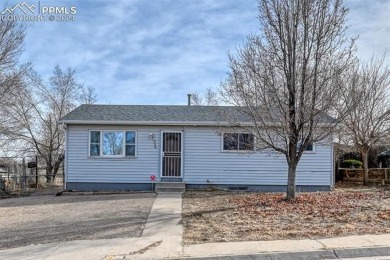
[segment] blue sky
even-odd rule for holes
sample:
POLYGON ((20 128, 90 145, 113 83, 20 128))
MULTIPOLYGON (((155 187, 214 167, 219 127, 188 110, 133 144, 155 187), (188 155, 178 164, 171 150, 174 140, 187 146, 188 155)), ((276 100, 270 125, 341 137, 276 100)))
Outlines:
MULTIPOLYGON (((227 51, 234 52, 236 46, 242 43, 246 35, 257 30, 257 0, 134 0, 110 1, 92 0, 75 1, 41 0, 41 6, 73 6, 77 8, 74 22, 24 22, 29 27, 22 60, 33 60, 35 69, 45 78, 49 77, 57 63, 64 68, 69 67, 76 69, 79 81, 96 88, 99 103, 122 104, 186 104, 186 93, 196 92, 202 93, 208 88, 217 88, 228 72, 227 61, 227 51)), ((364 59, 369 58, 373 52, 381 55, 390 45, 390 1, 349 0, 344 3, 350 8, 349 21, 350 26, 349 35, 360 35, 358 42, 359 56, 364 59)), ((6 4, 7 8, 23 1, 11 0, 6 4)), ((27 4, 36 4, 39 2, 26 0, 27 4)))

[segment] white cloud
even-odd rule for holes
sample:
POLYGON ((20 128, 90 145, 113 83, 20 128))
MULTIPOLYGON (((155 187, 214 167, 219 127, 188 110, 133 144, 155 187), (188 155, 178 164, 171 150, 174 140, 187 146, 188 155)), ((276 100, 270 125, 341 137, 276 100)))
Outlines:
MULTIPOLYGON (((382 55, 387 50, 389 50, 390 42, 390 21, 389 17, 390 11, 390 1, 384 0, 380 1, 378 0, 374 1, 356 0, 349 0, 345 2, 350 9, 349 17, 350 31, 349 31, 351 35, 359 35, 357 42, 358 49, 358 54, 361 59, 369 59, 373 53, 376 55, 382 55)), ((387 56, 387 62, 390 62, 390 58, 387 56)))
MULTIPOLYGON (((79 79, 86 84, 97 88, 100 102, 136 104, 185 104, 187 92, 202 92, 209 87, 217 87, 226 76, 227 68, 227 51, 242 43, 246 35, 257 30, 257 2, 253 0, 238 1, 234 0, 169 0, 149 1, 137 0, 125 1, 90 1, 56 1, 56 5, 77 6, 76 21, 71 23, 40 23, 30 24, 26 41, 24 59, 34 58, 36 69, 45 77, 49 77, 55 65, 74 68, 78 71, 79 79)), ((349 16, 350 34, 361 34, 358 43, 360 57, 368 58, 372 52, 381 53, 390 45, 390 20, 386 18, 390 12, 390 1, 377 1, 349 0, 345 3, 351 8, 349 16)), ((53 5, 53 1, 46 0, 41 2, 53 5)), ((10 5, 19 1, 10 1, 10 5)))

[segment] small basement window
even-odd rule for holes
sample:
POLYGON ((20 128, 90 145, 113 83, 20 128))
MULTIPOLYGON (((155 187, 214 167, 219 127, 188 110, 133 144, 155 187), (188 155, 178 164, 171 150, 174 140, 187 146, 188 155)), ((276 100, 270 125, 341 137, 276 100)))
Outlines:
POLYGON ((224 133, 223 136, 223 150, 226 151, 253 151, 254 149, 254 138, 253 134, 247 133, 224 133))
POLYGON ((239 187, 235 186, 233 187, 229 186, 228 189, 230 191, 249 191, 249 187, 245 186, 237 186, 239 187))

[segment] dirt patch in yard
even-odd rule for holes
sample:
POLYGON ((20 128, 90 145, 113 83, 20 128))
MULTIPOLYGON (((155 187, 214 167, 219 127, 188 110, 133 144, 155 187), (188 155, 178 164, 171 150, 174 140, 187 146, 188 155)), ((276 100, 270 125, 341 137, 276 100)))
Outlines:
POLYGON ((33 244, 45 243, 81 239, 95 239, 110 238, 133 237, 141 236, 145 224, 149 213, 155 198, 155 193, 140 193, 136 194, 86 195, 73 195, 63 196, 47 195, 12 198, 0 200, 0 249, 10 248, 33 244))
POLYGON ((188 244, 211 242, 258 240, 295 239, 330 237, 358 234, 371 234, 390 233, 390 187, 347 187, 343 186, 331 192, 300 193, 295 201, 285 201, 283 193, 251 193, 241 194, 219 191, 194 191, 186 192, 183 198, 183 210, 184 242, 188 244))

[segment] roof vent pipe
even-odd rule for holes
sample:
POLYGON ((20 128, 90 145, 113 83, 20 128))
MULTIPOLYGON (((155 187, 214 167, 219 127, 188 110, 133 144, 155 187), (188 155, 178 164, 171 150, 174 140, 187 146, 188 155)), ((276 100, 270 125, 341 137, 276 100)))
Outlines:
POLYGON ((187 94, 188 98, 188 106, 191 106, 191 100, 192 94, 187 94))

